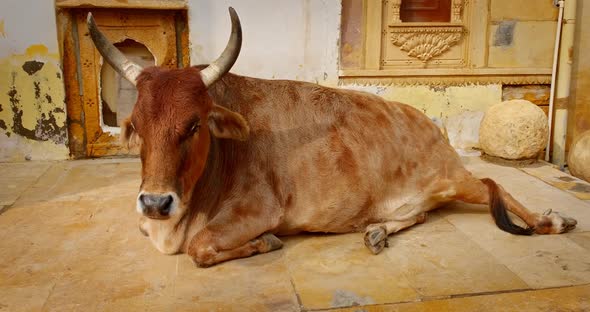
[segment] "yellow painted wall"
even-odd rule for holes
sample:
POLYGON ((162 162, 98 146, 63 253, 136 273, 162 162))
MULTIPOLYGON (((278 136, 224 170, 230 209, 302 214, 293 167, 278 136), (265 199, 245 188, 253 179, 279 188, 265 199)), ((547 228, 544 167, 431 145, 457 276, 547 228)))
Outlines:
POLYGON ((558 11, 553 4, 553 0, 490 0, 489 43, 488 66, 494 68, 521 68, 525 67, 536 68, 548 68, 552 66, 552 61, 558 11))
MULTIPOLYGON (((69 151, 67 145, 67 133, 64 86, 59 53, 57 46, 55 19, 52 3, 48 5, 38 1, 26 0, 21 1, 7 0, 0 3, 0 161, 11 161, 65 159, 69 157, 69 151), (38 5, 49 8, 42 13, 44 18, 26 17, 30 24, 23 23, 23 10, 38 5)), ((36 10, 44 10, 38 6, 36 10)))
POLYGON ((370 92, 381 96, 387 100, 401 102, 412 106, 420 110, 430 117, 445 118, 456 116, 466 111, 485 111, 490 106, 502 100, 502 89, 500 85, 480 85, 437 87, 421 86, 345 86, 344 88, 370 92))

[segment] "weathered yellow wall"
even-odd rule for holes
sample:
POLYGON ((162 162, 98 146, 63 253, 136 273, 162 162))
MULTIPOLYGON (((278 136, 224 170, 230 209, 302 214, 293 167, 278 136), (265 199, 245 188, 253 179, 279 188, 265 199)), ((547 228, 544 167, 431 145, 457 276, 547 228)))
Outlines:
POLYGON ((502 89, 500 85, 470 85, 467 86, 431 87, 427 86, 389 86, 385 87, 379 86, 345 86, 345 88, 359 90, 377 94, 388 100, 400 102, 408 104, 422 111, 430 117, 445 118, 455 116, 467 111, 484 111, 490 106, 502 100, 502 89))
POLYGON ((488 66, 496 68, 510 67, 519 68, 525 67, 538 68, 549 68, 552 64, 557 15, 558 11, 553 5, 553 0, 491 0, 490 6, 489 41, 489 53, 488 66))
POLYGON ((31 0, 21 1, 8 0, 0 3, 0 161, 16 161, 48 159, 68 159, 67 134, 64 87, 60 58, 58 51, 54 11, 52 5, 43 4, 39 7, 40 2, 31 0), (38 10, 43 11, 43 18, 27 17, 28 23, 24 23, 22 11, 33 6, 38 10))

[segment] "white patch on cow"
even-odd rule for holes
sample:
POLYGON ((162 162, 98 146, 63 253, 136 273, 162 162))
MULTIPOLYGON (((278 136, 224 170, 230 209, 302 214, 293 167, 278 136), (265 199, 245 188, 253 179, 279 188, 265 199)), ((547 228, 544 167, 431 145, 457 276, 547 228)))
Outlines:
POLYGON ((178 208, 180 203, 180 199, 178 195, 174 192, 169 192, 164 194, 172 196, 173 200, 171 206, 170 212, 170 216, 173 216, 179 213, 179 209, 178 208))
POLYGON ((178 229, 175 228, 179 218, 173 218, 166 220, 155 220, 146 218, 146 219, 142 226, 148 234, 148 236, 155 248, 160 252, 164 254, 174 254, 179 252, 184 243, 185 239, 184 235, 185 223, 178 229))
POLYGON ((140 191, 136 199, 136 211, 142 214, 143 212, 143 204, 140 200, 140 196, 146 193, 142 191, 140 191))

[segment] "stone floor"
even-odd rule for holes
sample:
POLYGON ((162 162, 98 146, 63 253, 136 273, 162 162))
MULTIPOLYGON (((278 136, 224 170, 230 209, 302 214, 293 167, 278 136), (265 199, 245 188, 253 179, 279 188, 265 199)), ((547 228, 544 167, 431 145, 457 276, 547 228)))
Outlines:
MULTIPOLYGON (((379 255, 371 255, 363 244, 361 234, 333 235, 303 235, 284 239, 285 245, 282 250, 226 263, 207 269, 196 268, 186 255, 166 256, 158 253, 137 230, 137 216, 133 207, 139 180, 140 163, 133 159, 0 164, 0 311, 96 311, 302 311, 322 310, 352 311, 590 311, 590 203, 551 185, 523 170, 495 165, 471 157, 465 159, 466 165, 478 176, 493 177, 530 209, 541 212, 550 207, 579 219, 578 227, 574 232, 562 235, 522 237, 510 235, 497 229, 484 206, 456 204, 431 214, 427 222, 392 236, 389 248, 379 255)), ((548 166, 537 165, 535 171, 563 175, 548 166)))

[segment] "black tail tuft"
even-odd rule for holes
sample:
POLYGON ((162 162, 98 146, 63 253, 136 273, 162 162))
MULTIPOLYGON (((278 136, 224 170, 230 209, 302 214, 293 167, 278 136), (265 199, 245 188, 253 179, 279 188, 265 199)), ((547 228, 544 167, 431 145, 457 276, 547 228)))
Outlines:
POLYGON ((519 235, 531 235, 534 233, 534 229, 530 228, 523 228, 513 223, 509 216, 506 208, 506 204, 500 195, 500 191, 498 185, 491 179, 485 178, 480 181, 487 185, 489 192, 490 204, 490 211, 492 215, 497 226, 502 230, 509 233, 519 235))

